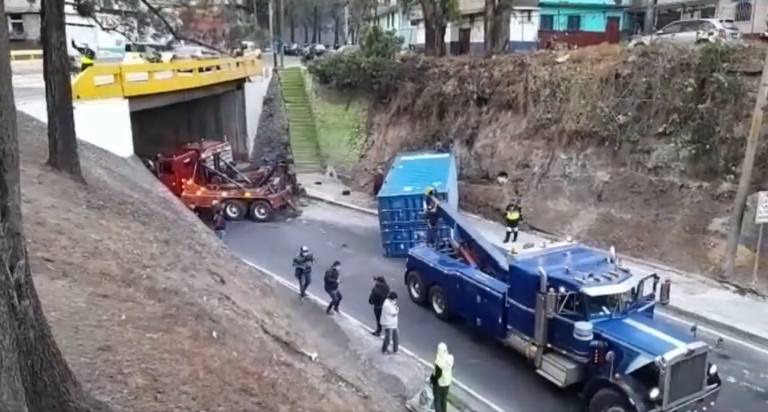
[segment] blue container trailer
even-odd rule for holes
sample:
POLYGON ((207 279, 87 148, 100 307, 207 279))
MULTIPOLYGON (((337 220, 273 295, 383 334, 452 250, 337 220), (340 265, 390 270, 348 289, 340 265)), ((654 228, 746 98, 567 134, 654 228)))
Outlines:
MULTIPOLYGON (((455 158, 452 153, 417 152, 400 154, 390 168, 377 198, 382 243, 385 257, 406 257, 409 249, 426 242, 427 228, 424 212, 426 198, 425 194, 428 187, 435 189, 437 198, 447 207, 458 211, 458 179, 455 158)), ((439 222, 437 235, 439 244, 447 242, 450 237, 450 230, 442 221, 439 222)))
POLYGON ((442 251, 417 245, 409 251, 404 278, 410 297, 415 303, 429 307, 440 320, 462 320, 483 335, 494 339, 529 359, 535 372, 560 387, 578 387, 583 395, 582 410, 588 412, 682 412, 711 410, 722 385, 716 366, 711 363, 711 348, 689 331, 678 329, 655 318, 655 305, 669 303, 671 284, 655 274, 640 275, 621 265, 613 250, 609 253, 571 242, 528 247, 514 253, 494 246, 467 224, 455 210, 440 203, 437 210, 453 237, 450 250, 442 251))

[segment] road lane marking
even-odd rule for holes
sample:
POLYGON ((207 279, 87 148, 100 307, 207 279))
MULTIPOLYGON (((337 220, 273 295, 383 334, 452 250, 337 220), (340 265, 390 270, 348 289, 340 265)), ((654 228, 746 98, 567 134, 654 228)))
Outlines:
MULTIPOLYGON (((453 379, 453 384, 461 389, 496 412, 507 412, 500 407, 456 379, 453 379)), ((282 285, 297 293, 300 291, 297 286, 275 273, 248 260, 242 259, 244 263, 268 275, 277 281, 282 285)), ((433 366, 431 363, 420 357, 411 351, 401 346, 400 350, 421 364, 431 369, 433 366)), ((373 329, 369 327, 362 322, 343 311, 340 315, 369 332, 373 332, 373 329)), ((329 303, 325 300, 307 291, 307 295, 311 300, 324 306, 329 303)))
POLYGON ((724 340, 733 342, 739 345, 759 353, 768 357, 768 349, 762 347, 747 341, 738 338, 734 336, 728 335, 723 332, 719 332, 706 326, 702 326, 698 323, 683 319, 673 315, 661 311, 655 312, 660 316, 667 318, 675 322, 688 326, 695 324, 697 325, 697 329, 714 336, 722 338, 724 340))

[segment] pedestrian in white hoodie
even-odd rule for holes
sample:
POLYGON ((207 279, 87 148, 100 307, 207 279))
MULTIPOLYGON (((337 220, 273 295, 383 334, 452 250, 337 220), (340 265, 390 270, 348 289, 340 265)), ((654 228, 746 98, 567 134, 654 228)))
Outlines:
POLYGON ((447 412, 447 404, 449 389, 452 382, 452 375, 454 363, 453 355, 449 354, 446 343, 439 343, 437 347, 437 352, 434 367, 434 371, 430 378, 433 389, 434 399, 434 412, 447 412))
POLYGON ((387 298, 382 307, 381 324, 382 330, 383 328, 384 338, 382 348, 382 354, 397 353, 399 352, 399 339, 398 324, 399 308, 397 304, 397 300, 398 296, 396 292, 392 291, 387 296, 387 298), (392 341, 393 347, 393 352, 389 351, 390 340, 392 341))

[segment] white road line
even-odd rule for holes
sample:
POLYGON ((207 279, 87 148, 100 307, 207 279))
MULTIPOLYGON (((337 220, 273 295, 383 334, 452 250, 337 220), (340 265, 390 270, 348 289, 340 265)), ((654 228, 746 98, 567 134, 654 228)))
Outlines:
POLYGON ((694 322, 689 321, 670 314, 659 311, 655 312, 660 316, 665 317, 675 322, 688 326, 696 324, 699 330, 714 336, 719 337, 726 341, 730 341, 761 354, 768 356, 768 349, 761 347, 757 345, 730 335, 725 334, 694 322))
MULTIPOLYGON (((459 381, 454 379, 452 383, 469 394, 496 412, 506 412, 506 411, 486 398, 482 396, 459 381)), ((245 259, 241 259, 248 265, 270 276, 284 286, 298 293, 297 286, 274 273, 256 264, 245 259)), ((423 365, 429 368, 434 367, 431 363, 420 357, 411 351, 401 346, 400 348, 402 352, 411 357, 423 365)), ((373 333, 373 329, 369 327, 360 321, 352 317, 343 311, 340 315, 368 331, 373 333)), ((310 299, 322 305, 327 305, 328 302, 308 292, 307 294, 310 299)))

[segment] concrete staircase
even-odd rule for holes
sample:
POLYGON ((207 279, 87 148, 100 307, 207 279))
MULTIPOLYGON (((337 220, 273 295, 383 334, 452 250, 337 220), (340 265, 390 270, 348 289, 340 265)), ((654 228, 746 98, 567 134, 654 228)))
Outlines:
POLYGON ((289 127, 289 135, 295 166, 296 173, 322 172, 322 165, 316 129, 309 97, 306 90, 303 76, 299 67, 281 69, 279 73, 289 127))

